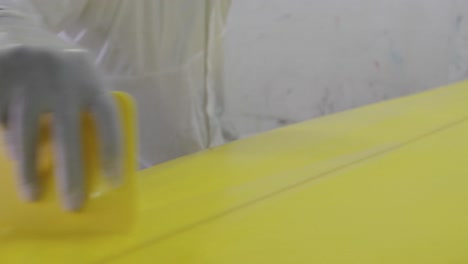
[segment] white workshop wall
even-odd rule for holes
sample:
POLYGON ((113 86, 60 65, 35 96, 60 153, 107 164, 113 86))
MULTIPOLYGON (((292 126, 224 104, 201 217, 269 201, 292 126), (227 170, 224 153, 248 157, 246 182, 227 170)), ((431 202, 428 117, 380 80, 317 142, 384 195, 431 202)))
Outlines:
POLYGON ((225 66, 227 112, 226 119, 237 133, 244 136, 339 111, 432 88, 468 77, 468 0, 453 1, 449 0, 233 0, 226 33, 225 66))

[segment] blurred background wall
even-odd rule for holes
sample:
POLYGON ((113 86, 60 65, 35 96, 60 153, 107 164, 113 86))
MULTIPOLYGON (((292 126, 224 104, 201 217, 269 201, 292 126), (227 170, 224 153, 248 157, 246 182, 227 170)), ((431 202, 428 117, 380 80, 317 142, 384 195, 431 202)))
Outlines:
POLYGON ((230 127, 242 137, 320 116, 437 87, 468 77, 468 0, 233 0, 226 31, 225 63, 226 99, 227 108, 225 115, 230 127))

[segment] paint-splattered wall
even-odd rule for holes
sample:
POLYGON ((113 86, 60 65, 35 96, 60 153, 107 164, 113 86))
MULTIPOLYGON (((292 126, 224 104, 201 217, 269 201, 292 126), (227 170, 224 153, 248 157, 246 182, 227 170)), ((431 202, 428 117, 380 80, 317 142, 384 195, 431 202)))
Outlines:
POLYGON ((234 130, 243 136, 339 111, 432 88, 468 77, 468 0, 293 0, 233 0, 226 37, 226 96, 227 106, 226 119, 234 130))

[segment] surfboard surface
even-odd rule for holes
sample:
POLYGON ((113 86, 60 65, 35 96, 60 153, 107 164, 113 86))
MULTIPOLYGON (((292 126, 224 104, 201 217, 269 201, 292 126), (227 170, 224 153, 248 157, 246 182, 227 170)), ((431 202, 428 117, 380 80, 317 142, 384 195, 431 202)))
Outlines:
POLYGON ((27 239, 11 237, 0 239, 0 263, 353 263, 468 263, 468 134, 468 82, 462 82, 408 97, 372 105, 279 129, 182 158, 139 172, 137 176, 138 206, 135 225, 129 233, 103 236, 73 236, 57 239, 40 237, 27 239))

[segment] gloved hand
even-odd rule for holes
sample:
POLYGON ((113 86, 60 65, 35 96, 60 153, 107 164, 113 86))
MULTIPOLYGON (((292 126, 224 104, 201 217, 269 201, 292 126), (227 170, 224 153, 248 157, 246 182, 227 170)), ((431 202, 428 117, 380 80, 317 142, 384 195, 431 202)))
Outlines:
POLYGON ((40 115, 50 112, 53 116, 53 129, 54 141, 56 146, 57 184, 64 208, 68 210, 77 210, 81 208, 85 200, 85 196, 82 153, 80 133, 81 115, 84 111, 88 111, 94 116, 100 137, 102 156, 102 167, 105 174, 112 183, 118 183, 120 179, 121 147, 120 132, 114 104, 109 94, 103 89, 103 85, 92 63, 87 57, 86 52, 76 49, 51 49, 22 45, 0 48, 0 115, 5 122, 7 141, 19 166, 18 187, 22 196, 29 201, 37 200, 40 195, 40 184, 36 170, 36 150, 38 146, 38 123, 40 115))

